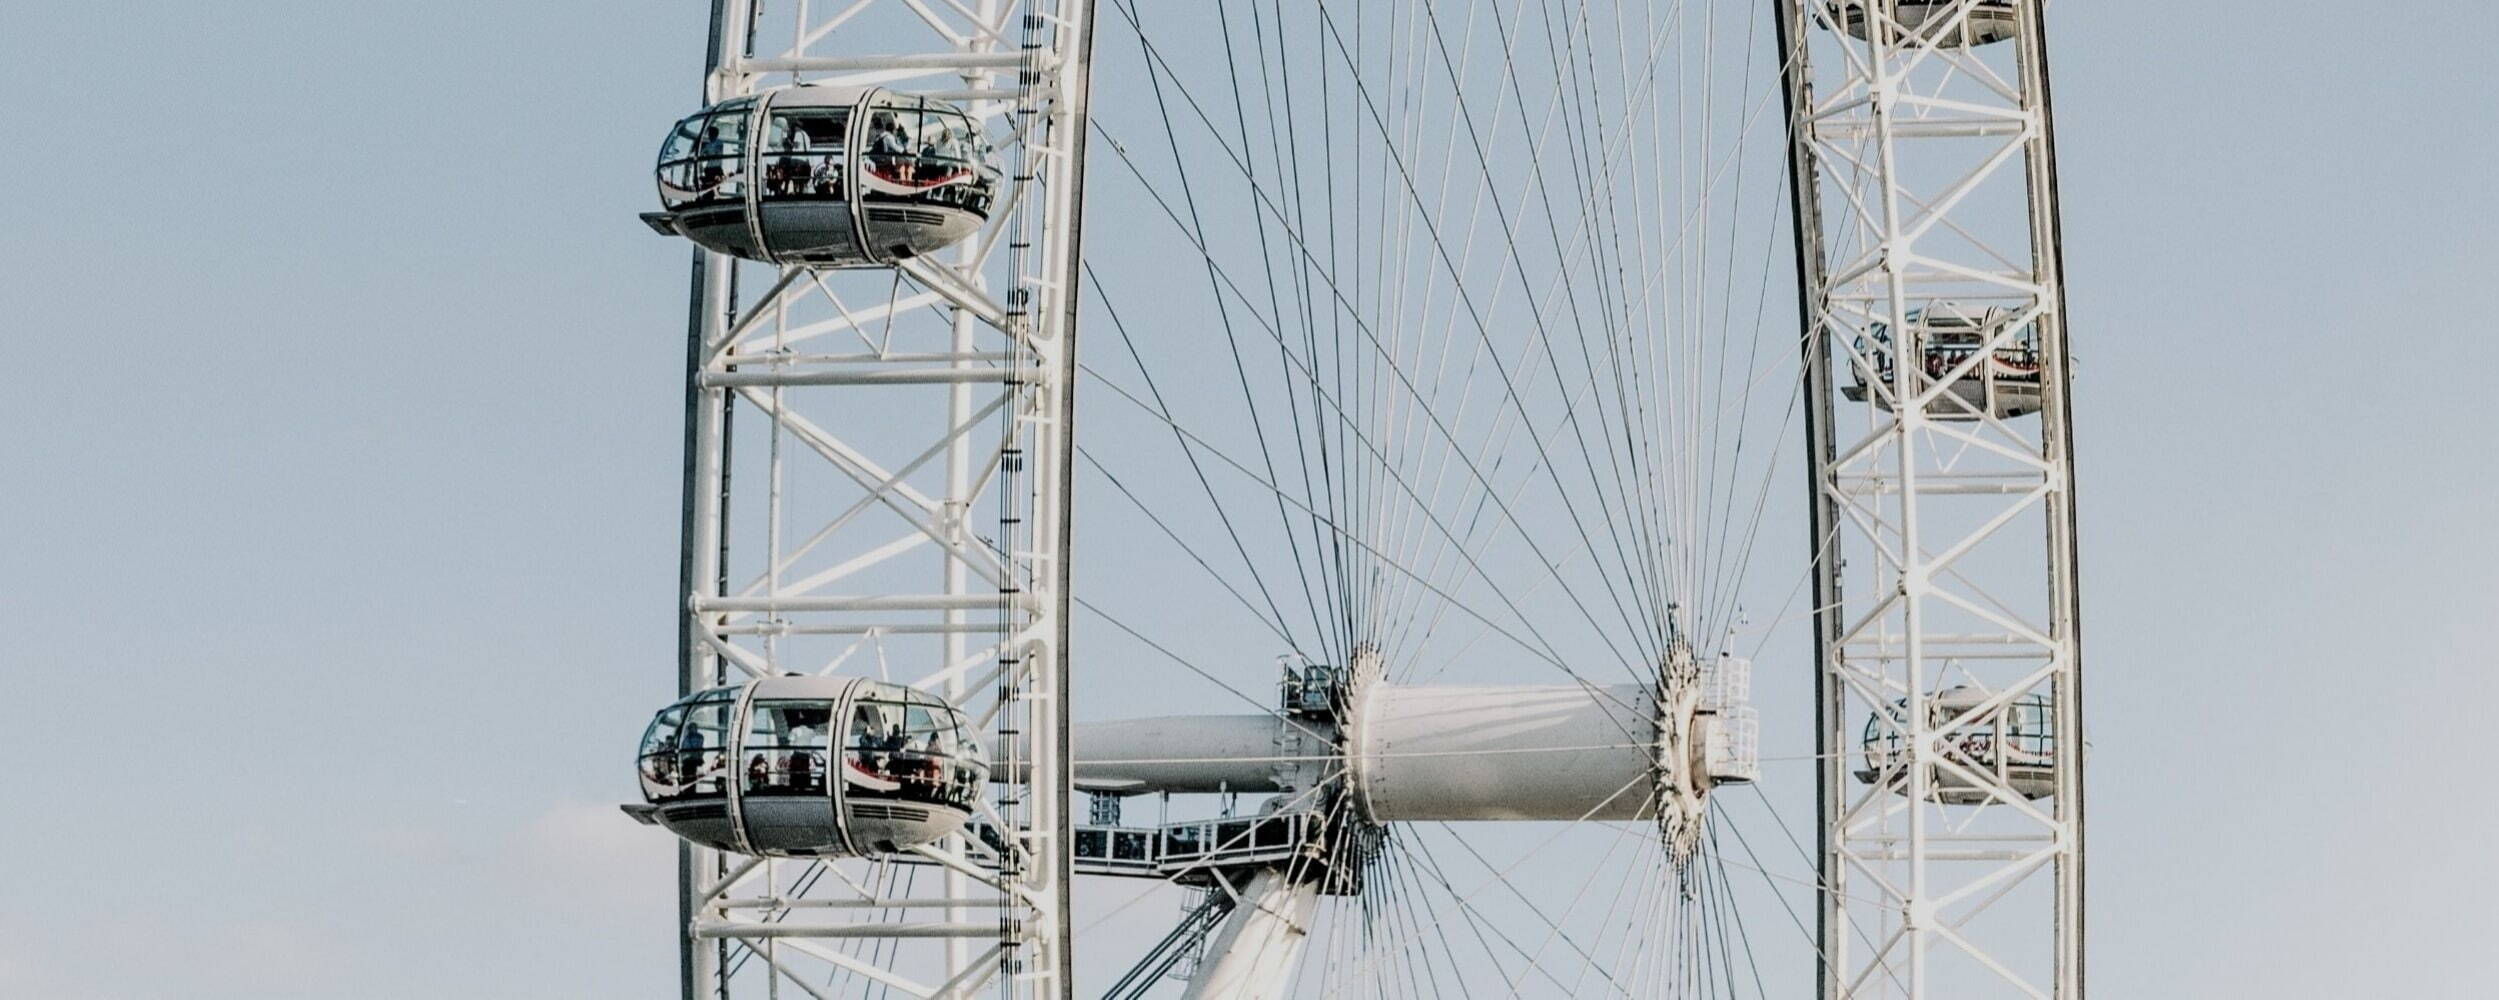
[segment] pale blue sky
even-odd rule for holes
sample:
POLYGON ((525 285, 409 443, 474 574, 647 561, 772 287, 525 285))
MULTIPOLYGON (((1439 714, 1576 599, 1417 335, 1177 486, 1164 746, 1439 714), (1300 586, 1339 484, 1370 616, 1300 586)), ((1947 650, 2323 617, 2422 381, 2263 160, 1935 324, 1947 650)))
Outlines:
MULTIPOLYGON (((616 817, 637 725, 670 692, 684 249, 636 223, 658 134, 692 102, 707 4, 640 2, 33 5, 0 7, 0 119, 21 150, 0 168, 15 205, 0 248, 0 314, 8 318, 0 588, 0 660, 25 744, 0 786, 0 995, 20 997, 662 997, 674 987, 666 845, 616 817)), ((2481 730, 2499 691, 2495 422, 2476 396, 2499 366, 2484 295, 2499 264, 2499 200, 2485 176, 2499 149, 2498 74, 2469 18, 2312 4, 2061 3, 2052 10, 2077 396, 2092 746, 2093 979, 2105 996, 2468 997, 2499 869, 2478 833, 2499 811, 2478 789, 2495 756, 2481 730)))

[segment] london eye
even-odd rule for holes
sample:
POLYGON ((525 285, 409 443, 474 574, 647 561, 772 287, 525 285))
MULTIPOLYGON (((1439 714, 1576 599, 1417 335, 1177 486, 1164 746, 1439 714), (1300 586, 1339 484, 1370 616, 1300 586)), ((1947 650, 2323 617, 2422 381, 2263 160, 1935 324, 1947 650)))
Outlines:
POLYGON ((684 396, 685 448, 677 649, 652 653, 678 695, 643 721, 630 816, 679 838, 678 989, 684 997, 1819 997, 2082 996, 2082 729, 2068 366, 2043 7, 2037 0, 1150 5, 1126 0, 715 0, 698 96, 660 136, 644 224, 693 248, 684 396))

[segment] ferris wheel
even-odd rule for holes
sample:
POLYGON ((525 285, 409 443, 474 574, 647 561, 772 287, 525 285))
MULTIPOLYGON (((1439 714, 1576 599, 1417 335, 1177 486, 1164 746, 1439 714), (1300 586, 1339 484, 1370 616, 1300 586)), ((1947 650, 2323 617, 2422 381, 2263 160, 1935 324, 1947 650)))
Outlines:
POLYGON ((2038 0, 1860 0, 1155 4, 1107 0, 714 0, 701 103, 666 132, 648 226, 693 244, 676 700, 649 720, 630 815, 679 838, 679 985, 685 997, 865 997, 1905 997, 2082 996, 2082 766, 2068 377, 2042 15, 2038 0))

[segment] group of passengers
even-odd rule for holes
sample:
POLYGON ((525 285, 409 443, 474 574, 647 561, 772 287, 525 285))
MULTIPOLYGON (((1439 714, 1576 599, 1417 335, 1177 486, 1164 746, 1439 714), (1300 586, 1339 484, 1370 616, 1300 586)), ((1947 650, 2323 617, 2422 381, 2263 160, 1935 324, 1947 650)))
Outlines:
MULTIPOLYGON (((890 792, 902 798, 938 802, 959 798, 980 781, 975 771, 956 760, 960 748, 952 732, 936 729, 910 729, 884 712, 869 710, 854 715, 846 758, 867 789, 891 782, 890 792)), ((665 798, 722 794, 729 747, 702 729, 690 727, 664 738, 643 759, 644 778, 665 798)), ((743 787, 750 794, 824 794, 830 776, 821 725, 795 724, 774 748, 755 748, 747 755, 743 787)))
POLYGON ((780 753, 755 753, 751 755, 746 774, 746 787, 749 792, 819 793, 825 790, 824 757, 819 751, 802 750, 780 753))
MULTIPOLYGON (((1964 760, 1982 769, 1994 769, 2000 766, 2045 766, 2053 762, 2053 744, 2038 734, 2011 733, 2000 743, 1993 730, 1973 729, 1945 742, 1964 760)), ((1900 737, 1893 736, 1884 740, 1882 746, 1867 743, 1866 754, 1870 765, 1879 768, 1903 767, 1908 759, 1900 737)))
POLYGON ((661 739, 643 759, 642 766, 644 780, 668 796, 692 794, 719 794, 722 755, 702 729, 689 727, 681 734, 672 734, 661 739))
POLYGON ((866 143, 869 167, 881 176, 897 182, 910 183, 937 180, 964 169, 966 161, 975 151, 965 129, 960 127, 926 128, 917 144, 892 112, 876 112, 871 117, 866 143))
MULTIPOLYGON (((806 130, 791 124, 783 129, 774 157, 764 164, 764 193, 768 196, 812 195, 838 201, 843 197, 844 187, 837 144, 831 151, 819 154, 812 151, 815 143, 806 130)), ((694 161, 691 189, 700 197, 737 197, 740 193, 735 181, 742 177, 741 153, 736 140, 722 137, 718 126, 708 126, 702 131, 694 161)))
POLYGON ((850 756, 866 771, 875 776, 899 779, 911 776, 923 770, 932 770, 936 759, 950 754, 952 741, 943 733, 933 730, 910 732, 897 721, 883 717, 881 713, 863 711, 854 717, 850 756))
POLYGON ((898 718, 873 709, 854 715, 849 760, 868 780, 894 783, 893 795, 919 801, 954 803, 965 801, 980 780, 978 771, 961 760, 963 749, 951 730, 941 727, 904 726, 898 718))
MULTIPOLYGON (((1994 352, 1994 375, 2000 380, 2034 380, 2037 376, 2038 365, 2035 352, 2026 348, 2003 348, 1994 352)), ((1935 347, 1928 350, 1925 356, 1925 373, 1931 378, 1939 380, 1952 369, 1962 364, 1976 351, 1971 347, 1935 347)))
MULTIPOLYGON (((941 180, 964 169, 977 150, 968 129, 958 126, 923 129, 917 142, 892 111, 880 111, 868 119, 868 169, 894 183, 913 184, 941 180)), ((782 125, 772 160, 764 166, 764 193, 771 195, 813 195, 838 200, 843 196, 840 146, 821 153, 815 152, 816 140, 794 122, 782 125)), ((720 136, 720 126, 706 126, 694 154, 701 164, 695 172, 695 189, 710 194, 731 193, 724 186, 737 177, 737 141, 720 136)))

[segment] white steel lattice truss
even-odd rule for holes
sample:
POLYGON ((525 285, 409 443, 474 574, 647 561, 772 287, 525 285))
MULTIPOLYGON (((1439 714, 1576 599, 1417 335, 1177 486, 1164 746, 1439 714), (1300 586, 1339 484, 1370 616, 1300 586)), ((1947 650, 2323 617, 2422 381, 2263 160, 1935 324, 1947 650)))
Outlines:
POLYGON ((1817 335, 1807 339, 1816 544, 1823 962, 1822 996, 2081 996, 2081 751, 2066 360, 2048 97, 2037 0, 1879 3, 1778 0, 1788 70, 1803 305, 1817 335), (2006 415, 1979 395, 1996 356, 2024 356, 2026 331, 2036 331, 2037 413, 2006 415), (1894 333, 1946 312, 1988 316, 1977 349, 1921 357, 1917 340, 1894 333), (2007 768, 2000 720, 2029 704, 2055 724, 2025 777, 2007 768), (1897 347, 1912 363, 1889 363, 1897 347))
POLYGON ((752 860, 686 845, 681 870, 684 996, 828 996, 874 990, 910 997, 1067 996, 1068 942, 1064 683, 1068 421, 1080 164, 1090 5, 1082 0, 870 0, 819 2, 715 0, 706 104, 797 83, 882 87, 955 101, 982 123, 1006 169, 988 227, 953 249, 886 268, 776 268, 697 251, 690 336, 681 681, 687 691, 784 671, 882 677, 944 694, 989 729, 1001 783, 975 820, 1003 833, 1003 850, 957 837, 894 861, 752 860))

